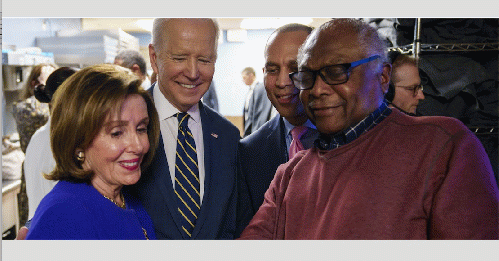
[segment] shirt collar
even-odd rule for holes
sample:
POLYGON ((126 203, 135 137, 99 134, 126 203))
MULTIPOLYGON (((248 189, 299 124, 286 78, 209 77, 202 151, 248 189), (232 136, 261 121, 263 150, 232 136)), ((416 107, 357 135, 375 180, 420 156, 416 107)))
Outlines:
MULTIPOLYGON (((159 85, 160 84, 156 83, 153 90, 153 97, 160 121, 173 117, 180 111, 171 104, 164 96, 159 89, 160 89, 159 85)), ((187 112, 190 116, 196 123, 200 123, 200 118, 199 103, 194 104, 187 112)))
POLYGON ((364 133, 368 131, 377 125, 391 113, 392 109, 388 107, 388 104, 386 100, 384 100, 381 105, 374 111, 368 115, 362 120, 356 124, 352 126, 348 127, 344 130, 334 135, 320 134, 319 138, 313 144, 320 149, 325 150, 330 150, 341 146, 349 143, 356 139, 364 133))
MULTIPOLYGON (((289 134, 289 136, 291 131, 295 126, 288 121, 283 117, 282 117, 285 127, 285 133, 289 134)), ((307 121, 301 126, 305 126, 312 129, 316 129, 316 127, 308 118, 307 121)))

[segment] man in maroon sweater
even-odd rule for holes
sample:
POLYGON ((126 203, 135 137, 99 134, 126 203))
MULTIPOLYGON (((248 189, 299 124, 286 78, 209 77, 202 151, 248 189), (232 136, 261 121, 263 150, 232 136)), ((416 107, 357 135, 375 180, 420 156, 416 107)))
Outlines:
POLYGON ((296 87, 301 90, 300 96, 308 116, 316 125, 321 134, 314 148, 300 152, 292 159, 278 168, 276 175, 265 195, 264 202, 248 226, 241 235, 241 239, 498 239, 498 190, 488 158, 479 140, 459 120, 443 117, 411 117, 388 107, 383 97, 388 89, 391 67, 387 61, 385 49, 375 30, 358 19, 334 19, 324 24, 312 33, 301 48, 298 57, 299 71, 290 75, 296 87))

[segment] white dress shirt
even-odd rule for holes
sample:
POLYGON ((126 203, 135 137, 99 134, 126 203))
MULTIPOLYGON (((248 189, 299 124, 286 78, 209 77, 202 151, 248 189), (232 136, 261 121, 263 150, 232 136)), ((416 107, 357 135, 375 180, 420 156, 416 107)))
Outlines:
POLYGON ((48 180, 43 177, 42 173, 49 174, 54 168, 56 164, 52 152, 50 142, 50 116, 47 123, 34 133, 27 147, 24 164, 24 168, 26 184, 26 190, 28 198, 29 216, 29 220, 34 216, 35 211, 43 197, 49 192, 50 192, 57 182, 57 181, 48 180))
MULTIPOLYGON (((157 84, 153 91, 153 96, 156 108, 158 112, 160 123, 160 130, 163 138, 164 148, 174 189, 175 187, 175 167, 178 127, 178 121, 175 114, 181 112, 171 104, 164 96, 159 89, 159 85, 157 84)), ((194 137, 196 147, 199 170, 200 190, 200 198, 202 203, 204 192, 205 169, 204 166, 204 147, 202 126, 199 108, 199 104, 196 104, 187 111, 190 116, 188 120, 188 126, 194 137)))

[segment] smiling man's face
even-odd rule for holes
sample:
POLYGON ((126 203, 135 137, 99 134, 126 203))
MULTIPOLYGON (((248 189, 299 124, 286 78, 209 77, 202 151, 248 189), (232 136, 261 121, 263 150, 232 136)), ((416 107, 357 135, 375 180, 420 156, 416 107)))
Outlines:
POLYGON ((185 112, 198 102, 208 89, 212 80, 215 71, 216 51, 216 30, 212 21, 208 19, 170 19, 165 27, 164 39, 160 42, 162 48, 156 48, 151 45, 149 47, 150 51, 151 65, 158 78, 158 83, 160 90, 168 101, 180 111, 185 112))

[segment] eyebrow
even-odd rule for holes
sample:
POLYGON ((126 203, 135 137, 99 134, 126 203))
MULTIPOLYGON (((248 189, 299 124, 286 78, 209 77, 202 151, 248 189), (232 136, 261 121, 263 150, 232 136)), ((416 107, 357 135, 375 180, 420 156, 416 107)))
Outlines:
POLYGON ((278 67, 280 66, 276 63, 272 62, 267 62, 265 65, 265 67, 273 66, 278 67))

